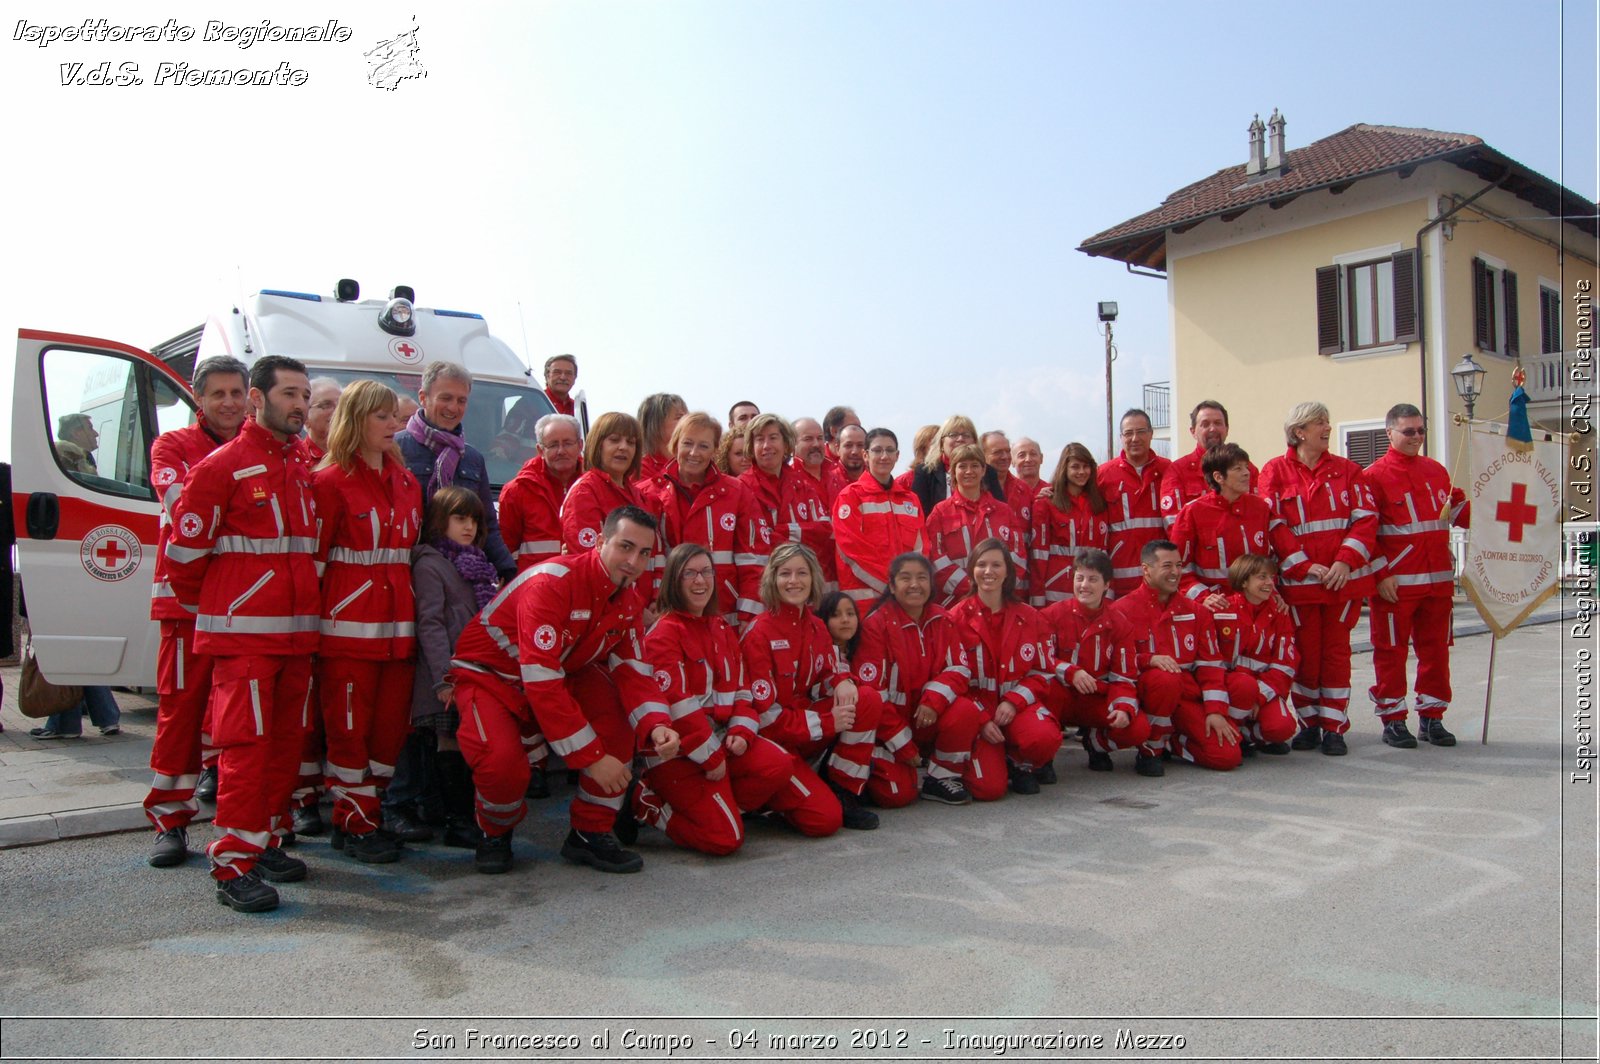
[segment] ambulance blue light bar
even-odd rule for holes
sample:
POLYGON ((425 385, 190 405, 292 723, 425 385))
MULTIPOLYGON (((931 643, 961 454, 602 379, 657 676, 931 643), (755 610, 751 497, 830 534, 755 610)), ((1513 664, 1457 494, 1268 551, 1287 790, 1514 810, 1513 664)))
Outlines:
POLYGON ((264 296, 277 296, 317 302, 321 302, 322 297, 316 294, 283 290, 262 289, 258 294, 264 296))
POLYGON ((466 312, 451 310, 433 309, 433 313, 437 316, 483 320, 483 315, 472 312, 466 312))

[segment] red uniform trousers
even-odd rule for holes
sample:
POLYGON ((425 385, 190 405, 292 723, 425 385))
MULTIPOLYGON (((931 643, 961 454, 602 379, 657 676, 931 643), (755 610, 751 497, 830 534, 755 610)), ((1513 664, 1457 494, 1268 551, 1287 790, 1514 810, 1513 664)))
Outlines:
MULTIPOLYGON (((526 814, 525 795, 531 771, 523 739, 540 731, 520 689, 490 693, 465 670, 459 670, 455 696, 461 718, 456 740, 473 773, 478 824, 486 834, 497 835, 511 832, 526 814), (505 705, 507 698, 520 703, 515 711, 505 705)), ((587 666, 564 677, 568 690, 583 709, 606 754, 631 765, 634 753, 634 736, 613 681, 599 666, 587 666)), ((610 833, 625 793, 605 794, 587 773, 582 773, 569 812, 571 827, 583 833, 610 833)))
POLYGON ((1085 729, 1088 750, 1106 753, 1116 750, 1133 748, 1146 743, 1151 737, 1151 724, 1147 714, 1136 708, 1121 707, 1129 712, 1129 723, 1123 728, 1111 728, 1110 723, 1109 694, 1105 683, 1099 683, 1100 690, 1093 694, 1084 694, 1056 680, 1050 684, 1046 702, 1064 726, 1075 726, 1085 729))
POLYGON ((310 713, 301 749, 299 771, 296 787, 291 796, 291 807, 298 809, 317 805, 324 787, 327 748, 323 716, 326 711, 321 702, 321 668, 314 669, 313 688, 319 711, 310 713))
POLYGON ((317 683, 326 738, 326 785, 333 798, 332 825, 350 834, 363 835, 382 827, 381 799, 394 773, 394 767, 410 728, 410 714, 415 666, 414 661, 373 660, 344 657, 319 658, 317 683))
POLYGON ((215 657, 213 664, 212 738, 219 750, 219 781, 214 824, 223 834, 207 848, 213 876, 226 881, 253 870, 257 855, 287 831, 288 800, 295 785, 304 721, 309 714, 312 664, 309 656, 252 655, 215 657))
MULTIPOLYGON (((806 764, 815 766, 819 774, 825 773, 827 781, 857 796, 864 792, 870 776, 875 742, 887 706, 876 689, 859 684, 854 724, 850 730, 838 733, 836 738, 814 738, 793 750, 806 764)), ((813 702, 808 712, 820 715, 832 715, 834 703, 832 696, 813 702)))
POLYGON ((888 809, 908 805, 918 799, 918 759, 924 753, 928 758, 928 774, 938 778, 963 778, 970 763, 981 719, 978 705, 967 696, 959 696, 949 703, 933 724, 925 728, 914 728, 896 705, 884 704, 885 713, 878 730, 879 744, 874 751, 866 793, 875 804, 888 809))
POLYGON ((202 724, 212 691, 212 657, 194 654, 195 625, 192 621, 162 620, 158 659, 157 691, 160 695, 155 737, 149 761, 155 779, 144 801, 145 813, 158 832, 187 827, 199 810, 194 794, 203 757, 202 724))
POLYGON ((801 758, 769 739, 758 736, 750 742, 745 754, 728 758, 731 789, 740 811, 773 811, 804 835, 823 838, 834 833, 842 826, 842 808, 837 798, 812 768, 801 758))
POLYGON ((1244 668, 1232 668, 1227 671, 1226 682, 1229 704, 1229 717, 1247 741, 1262 743, 1285 742, 1292 738, 1298 729, 1298 718, 1281 697, 1264 689, 1256 674, 1244 668))
POLYGON ((1449 648, 1453 645, 1451 588, 1443 583, 1440 592, 1412 598, 1402 598, 1392 605, 1376 595, 1371 597, 1370 630, 1374 653, 1375 685, 1368 690, 1378 716, 1386 722, 1405 719, 1406 711, 1408 645, 1415 647, 1417 662, 1415 703, 1419 718, 1441 719, 1451 699, 1449 648))
POLYGON ((1222 771, 1230 770, 1241 765, 1242 755, 1238 744, 1226 742, 1205 733, 1205 718, 1209 714, 1203 703, 1201 689, 1194 676, 1186 672, 1173 673, 1158 669, 1150 669, 1141 673, 1138 682, 1139 700, 1151 723, 1151 734, 1143 749, 1148 754, 1157 754, 1162 746, 1169 746, 1177 755, 1202 767, 1222 771))
POLYGON ((730 781, 731 770, 718 781, 707 778, 703 767, 686 757, 675 757, 643 771, 634 804, 634 812, 638 819, 659 828, 677 845, 716 856, 724 856, 735 852, 743 842, 743 828, 730 781))
POLYGON ((1297 631, 1300 664, 1291 691, 1294 705, 1303 725, 1320 727, 1326 731, 1341 735, 1349 729, 1348 709, 1350 694, 1351 662, 1351 633, 1361 614, 1361 603, 1358 599, 1329 603, 1291 604, 1291 612, 1297 631))
POLYGON ((974 800, 987 801, 997 800, 1005 795, 1008 782, 1007 761, 1027 770, 1050 763, 1062 745, 1062 729, 1058 720, 1045 705, 1034 705, 1018 712, 1009 724, 1000 727, 1005 740, 1000 744, 989 742, 980 736, 976 739, 971 760, 964 775, 965 783, 974 800))

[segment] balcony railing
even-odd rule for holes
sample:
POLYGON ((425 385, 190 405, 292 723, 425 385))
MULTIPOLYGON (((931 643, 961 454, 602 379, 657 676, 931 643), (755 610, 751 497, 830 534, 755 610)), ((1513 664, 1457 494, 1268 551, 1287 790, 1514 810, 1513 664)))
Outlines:
MULTIPOLYGON (((1595 539, 1600 536, 1600 522, 1567 522, 1562 525, 1562 553, 1560 569, 1560 578, 1563 583, 1571 582, 1580 576, 1592 577, 1595 571, 1595 539)), ((1469 530, 1458 528, 1451 528, 1451 544, 1454 561, 1456 584, 1461 583, 1469 530)))
POLYGON ((1142 407, 1150 416, 1152 429, 1159 431, 1171 428, 1171 396, 1170 381, 1143 384, 1143 398, 1142 407))
POLYGON ((1593 392, 1593 362, 1586 367, 1582 379, 1574 379, 1572 373, 1578 364, 1576 351, 1538 353, 1524 358, 1523 365, 1526 375, 1525 389, 1531 402, 1560 402, 1564 390, 1569 395, 1578 392, 1593 392))

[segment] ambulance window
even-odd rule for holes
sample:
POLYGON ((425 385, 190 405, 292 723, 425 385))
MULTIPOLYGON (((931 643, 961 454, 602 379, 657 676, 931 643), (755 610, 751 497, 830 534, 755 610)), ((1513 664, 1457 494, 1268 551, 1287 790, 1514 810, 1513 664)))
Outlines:
POLYGON ((131 359, 111 354, 57 348, 44 352, 42 368, 46 413, 54 455, 61 469, 72 479, 96 491, 129 498, 154 499, 149 476, 150 420, 141 408, 140 364, 131 359))
POLYGON ((166 378, 158 374, 152 374, 156 417, 156 431, 158 435, 174 429, 186 427, 195 422, 195 410, 189 401, 181 396, 177 388, 166 378))

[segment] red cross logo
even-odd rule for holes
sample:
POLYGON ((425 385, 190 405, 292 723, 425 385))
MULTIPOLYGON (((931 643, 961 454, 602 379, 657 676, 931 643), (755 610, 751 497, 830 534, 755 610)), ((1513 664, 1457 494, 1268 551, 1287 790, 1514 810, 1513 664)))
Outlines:
POLYGON ((397 352, 408 359, 416 350, 411 344, 402 342, 396 348, 397 352))
POLYGON ((107 538, 95 549, 95 555, 108 570, 116 570, 124 559, 128 557, 128 553, 115 538, 107 538))
POLYGON ((1508 542, 1523 543, 1524 526, 1535 523, 1537 515, 1537 508, 1527 503, 1527 485, 1522 483, 1513 484, 1510 500, 1497 503, 1494 519, 1507 523, 1509 527, 1508 542))

